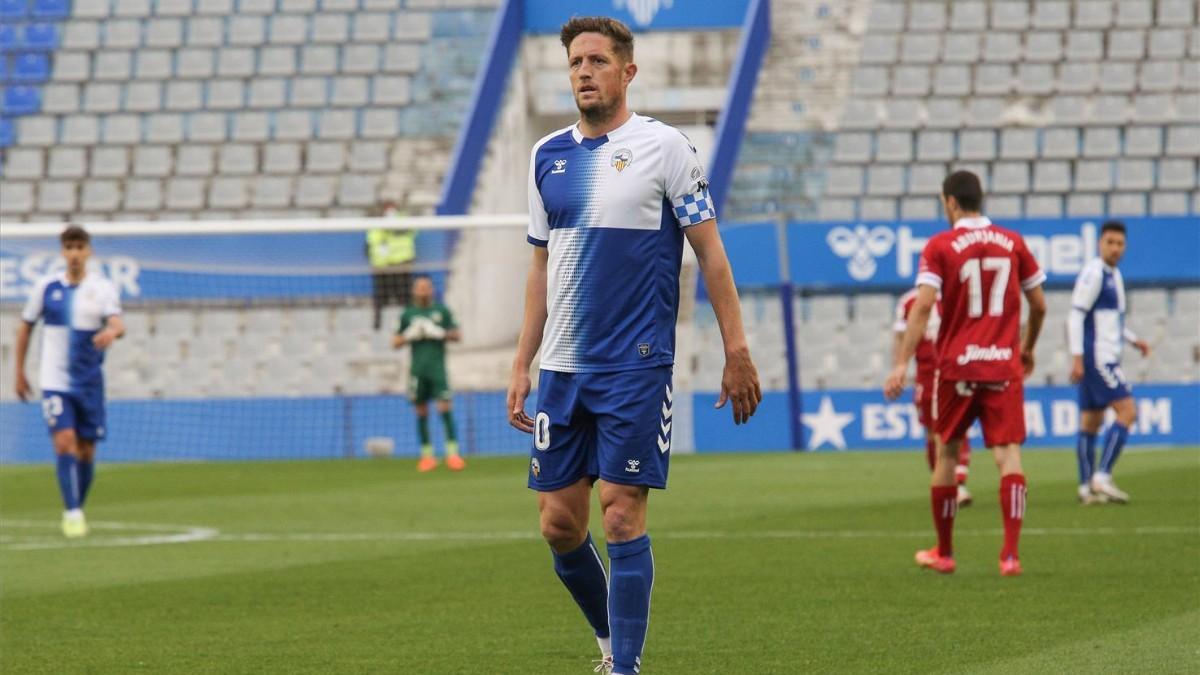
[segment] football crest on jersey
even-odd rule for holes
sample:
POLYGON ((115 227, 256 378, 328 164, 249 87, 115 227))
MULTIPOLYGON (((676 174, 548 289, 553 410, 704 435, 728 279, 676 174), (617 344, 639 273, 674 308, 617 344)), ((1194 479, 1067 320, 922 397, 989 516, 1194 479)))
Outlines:
POLYGON ((622 148, 614 151, 610 159, 610 164, 620 172, 632 162, 633 156, 632 152, 627 148, 622 148))
POLYGON ((644 357, 648 355, 650 351, 650 343, 639 343, 637 346, 638 352, 640 356, 644 357))

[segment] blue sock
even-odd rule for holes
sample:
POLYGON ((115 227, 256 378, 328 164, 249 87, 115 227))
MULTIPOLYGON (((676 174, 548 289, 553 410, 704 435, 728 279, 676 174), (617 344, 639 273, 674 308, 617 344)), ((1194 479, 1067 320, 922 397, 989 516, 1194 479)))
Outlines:
POLYGON ((1101 462, 1101 466, 1100 470, 1105 473, 1111 474, 1116 462, 1119 457, 1128 438, 1129 432, 1128 428, 1118 422, 1114 422, 1108 431, 1104 440, 1104 450, 1101 462))
POLYGON ((650 539, 647 534, 631 541, 608 545, 611 577, 609 597, 609 608, 614 664, 613 674, 633 675, 639 672, 641 651, 644 645, 648 624, 651 592, 653 584, 654 568, 650 539))
POLYGON ((94 462, 87 462, 80 460, 77 464, 79 483, 79 504, 81 508, 85 503, 94 474, 94 462))
POLYGON ((554 553, 554 569, 579 606, 598 638, 609 638, 608 596, 608 582, 605 570, 591 536, 590 532, 582 545, 573 551, 565 554, 554 553))
POLYGON ((74 455, 65 454, 57 456, 57 477, 64 504, 66 510, 72 510, 80 507, 80 485, 78 471, 77 459, 74 455))
POLYGON ((1077 445, 1077 459, 1080 485, 1089 485, 1095 466, 1095 446, 1097 435, 1094 433, 1089 433, 1081 431, 1078 436, 1077 445))

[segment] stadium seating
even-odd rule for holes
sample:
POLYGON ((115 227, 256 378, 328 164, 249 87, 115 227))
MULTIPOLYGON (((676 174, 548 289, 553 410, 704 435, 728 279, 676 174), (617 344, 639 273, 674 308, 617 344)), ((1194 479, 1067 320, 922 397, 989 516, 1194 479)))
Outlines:
POLYGON ((937 207, 919 207, 916 201, 934 192, 914 174, 935 169, 939 173, 970 164, 984 170, 988 191, 1009 196, 998 202, 1007 217, 1188 215, 1197 197, 1195 177, 1200 115, 1200 51, 1195 4, 1185 1, 1108 3, 1083 0, 1044 3, 884 1, 848 3, 823 17, 799 0, 779 3, 799 17, 776 29, 776 39, 821 34, 819 47, 805 41, 802 62, 819 64, 808 80, 767 65, 773 92, 759 92, 727 213, 736 218, 783 212, 802 219, 921 218, 937 207), (852 194, 837 178, 869 166, 887 176, 886 191, 852 194), (802 176, 800 182, 826 186, 818 195, 799 197, 793 185, 771 180, 773 168, 802 176), (779 133, 789 133, 806 141, 767 149, 779 133))
POLYGON ((96 3, 59 0, 6 0, 0 11, 0 51, 15 53, 5 60, 2 146, 15 146, 21 167, 15 176, 29 184, 11 187, 13 193, 40 193, 52 178, 50 148, 61 144, 79 148, 87 171, 69 178, 107 180, 72 184, 69 190, 89 193, 88 204, 110 208, 75 212, 40 197, 4 205, 5 220, 62 220, 83 215, 106 220, 132 212, 153 220, 160 208, 170 208, 173 218, 199 218, 208 210, 222 210, 236 217, 309 212, 361 215, 384 195, 417 212, 429 210, 465 110, 481 54, 477 43, 488 33, 497 0, 404 3, 367 0, 344 2, 208 2, 204 0, 96 3), (286 187, 316 169, 332 185, 308 200, 286 187), (269 165, 271 173, 292 178, 267 182, 248 199, 245 184, 269 165), (128 154, 132 175, 124 176, 93 158, 128 154), (282 161, 273 149, 277 142, 300 143, 301 161, 282 161), (208 160, 198 146, 235 142, 236 150, 208 160), (28 152, 42 153, 43 174, 34 174, 28 152), (391 161, 420 151, 422 162, 391 161), (179 176, 193 181, 177 188, 179 176), (197 180, 201 199, 192 199, 197 180), (170 201, 174 189, 183 199, 170 201))

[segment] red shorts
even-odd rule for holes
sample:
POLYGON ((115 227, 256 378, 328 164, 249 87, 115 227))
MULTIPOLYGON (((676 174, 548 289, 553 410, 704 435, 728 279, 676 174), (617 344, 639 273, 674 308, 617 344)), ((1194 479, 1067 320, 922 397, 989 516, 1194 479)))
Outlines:
POLYGON ((927 429, 931 429, 934 417, 932 410, 933 393, 935 379, 932 372, 928 373, 917 372, 914 388, 913 401, 917 410, 919 423, 927 429))
POLYGON ((933 408, 935 416, 933 429, 944 442, 965 438, 967 431, 977 418, 981 424, 985 447, 989 448, 1013 443, 1022 444, 1026 437, 1024 410, 1023 384, 1021 380, 1002 382, 973 382, 944 380, 939 378, 934 395, 933 408))

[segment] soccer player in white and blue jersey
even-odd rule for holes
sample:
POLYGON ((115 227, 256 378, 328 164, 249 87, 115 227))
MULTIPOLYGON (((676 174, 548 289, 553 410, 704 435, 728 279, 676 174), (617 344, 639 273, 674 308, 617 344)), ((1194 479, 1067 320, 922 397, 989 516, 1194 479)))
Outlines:
POLYGON ((628 111, 625 92, 636 73, 631 32, 620 21, 599 17, 576 17, 562 27, 561 40, 567 51, 570 80, 581 117, 578 123, 544 137, 532 149, 529 184, 530 224, 527 238, 535 248, 527 282, 524 320, 507 395, 510 424, 533 435, 528 485, 538 492, 541 532, 552 550, 555 571, 582 610, 600 644, 602 659, 595 671, 632 675, 638 672, 647 631, 654 564, 646 525, 648 490, 666 488, 673 419, 672 371, 683 243, 685 235, 697 256, 723 337, 726 359, 718 408, 731 401, 735 424, 748 421, 762 397, 741 322, 738 296, 718 232, 706 177, 692 145, 678 129, 628 111), (588 530, 591 488, 597 479, 610 567, 608 576, 588 530), (531 419, 523 409, 531 387, 529 368, 540 345, 542 353, 536 412, 531 419))
POLYGON ((1079 385, 1080 428, 1077 446, 1079 477, 1078 499, 1086 505, 1099 501, 1127 502, 1129 497, 1114 484, 1111 474, 1137 415, 1131 391, 1120 365, 1124 342, 1132 343, 1144 356, 1150 353, 1149 345, 1138 337, 1125 325, 1126 297, 1121 274, 1117 266, 1126 248, 1126 229, 1123 223, 1111 220, 1102 226, 1098 244, 1099 256, 1088 261, 1076 280, 1068 326, 1069 348, 1073 361, 1070 379, 1079 385), (1114 409, 1116 418, 1105 437, 1099 468, 1095 467, 1095 443, 1108 406, 1114 409))
POLYGON ((20 400, 29 400, 32 390, 25 374, 24 366, 32 329, 39 320, 43 322, 39 385, 42 391, 42 412, 51 436, 57 459, 57 477, 65 509, 62 524, 63 533, 68 537, 79 537, 88 534, 83 508, 93 478, 96 443, 105 438, 104 384, 102 368, 105 352, 124 331, 118 290, 108 279, 87 269, 91 250, 89 234, 81 227, 72 224, 59 236, 66 269, 40 279, 29 295, 16 336, 15 389, 20 400))

